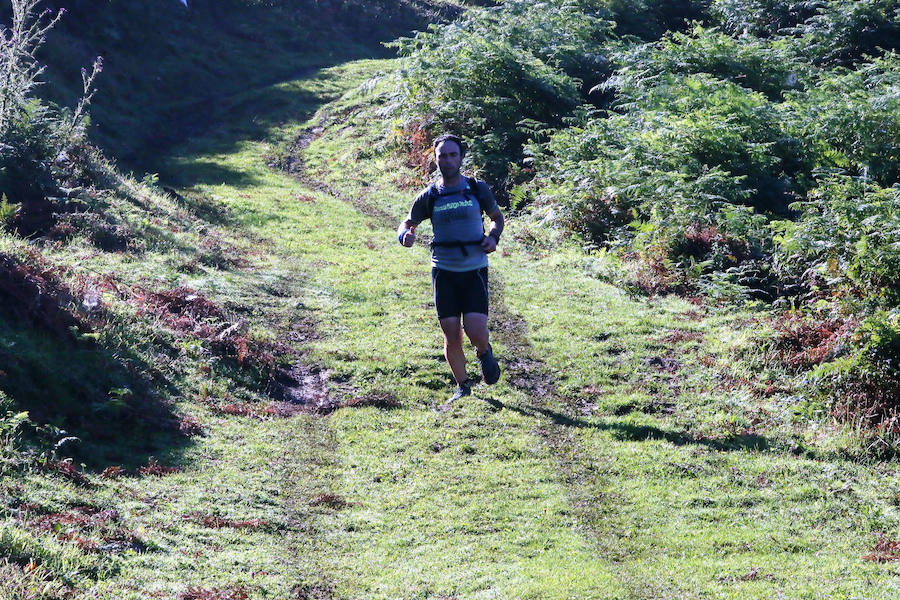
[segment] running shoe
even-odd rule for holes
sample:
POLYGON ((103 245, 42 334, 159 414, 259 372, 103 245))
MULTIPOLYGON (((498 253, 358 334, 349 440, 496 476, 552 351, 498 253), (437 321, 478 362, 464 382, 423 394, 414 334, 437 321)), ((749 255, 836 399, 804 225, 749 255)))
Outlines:
POLYGON ((471 394, 471 388, 467 383, 463 383, 458 385, 454 393, 449 400, 449 402, 454 401, 471 394))
POLYGON ((481 364, 481 368, 484 381, 488 384, 491 385, 498 381, 501 373, 499 364, 493 355, 492 347, 489 347, 487 351, 478 357, 481 364))

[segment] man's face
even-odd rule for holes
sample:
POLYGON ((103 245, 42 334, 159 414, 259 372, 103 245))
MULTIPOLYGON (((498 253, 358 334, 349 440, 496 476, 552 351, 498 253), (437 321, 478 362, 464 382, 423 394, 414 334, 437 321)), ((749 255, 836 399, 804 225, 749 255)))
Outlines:
POLYGON ((445 140, 438 145, 435 149, 436 160, 441 173, 444 178, 452 178, 459 174, 462 158, 460 148, 456 143, 450 140, 445 140))

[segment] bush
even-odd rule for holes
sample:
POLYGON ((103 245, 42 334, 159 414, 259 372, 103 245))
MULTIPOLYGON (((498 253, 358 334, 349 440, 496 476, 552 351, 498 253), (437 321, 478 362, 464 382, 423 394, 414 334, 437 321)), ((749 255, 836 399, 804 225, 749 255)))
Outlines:
POLYGON ((832 416, 840 423, 850 426, 864 445, 867 455, 895 456, 900 448, 900 361, 900 313, 896 311, 880 311, 867 318, 852 337, 845 344, 841 357, 818 367, 812 371, 810 381, 815 395, 825 400, 832 416))
POLYGON ((815 15, 828 3, 824 0, 714 0, 710 10, 713 16, 728 33, 744 36, 748 34, 761 37, 773 37, 803 23, 815 15))
POLYGON ((422 127, 432 135, 446 131, 458 132, 470 141, 469 161, 490 180, 502 186, 506 182, 509 164, 520 160, 522 146, 528 138, 527 124, 537 128, 561 125, 563 117, 583 101, 588 89, 603 78, 608 61, 599 51, 599 43, 609 31, 610 24, 585 12, 574 3, 561 0, 537 4, 521 0, 511 0, 496 8, 470 11, 461 21, 445 27, 432 26, 429 30, 398 42, 399 52, 404 58, 397 101, 403 131, 422 127), (578 77, 592 77, 583 83, 578 77))
MULTIPOLYGON (((560 205, 565 225, 589 234, 600 244, 623 236, 622 225, 635 219, 644 223, 640 229, 665 244, 677 243, 690 228, 720 227, 724 233, 751 214, 730 209, 728 218, 720 211, 729 205, 750 206, 762 211, 782 210, 790 186, 785 171, 789 163, 780 156, 784 143, 780 125, 781 115, 759 94, 706 75, 666 76, 626 105, 627 113, 608 115, 589 114, 575 126, 555 134, 548 143, 530 145, 536 171, 535 193, 541 196, 541 201, 560 205)), ((748 234, 753 228, 742 227, 748 234)))
POLYGON ((853 174, 868 177, 886 187, 900 181, 900 93, 900 55, 891 53, 885 56, 863 64, 856 70, 840 69, 824 74, 818 83, 807 91, 789 94, 796 120, 790 126, 797 136, 810 140, 816 147, 817 160, 822 167, 836 167, 848 170, 853 174))
POLYGON ((50 227, 53 209, 50 198, 58 195, 59 184, 52 167, 62 153, 83 139, 87 108, 93 95, 93 81, 103 64, 98 58, 92 71, 82 70, 83 96, 73 111, 53 110, 31 96, 43 70, 36 62, 35 53, 42 44, 48 31, 57 23, 63 14, 62 9, 53 17, 49 11, 36 15, 38 0, 12 0, 13 17, 10 29, 0 28, 0 145, 0 191, 10 204, 19 204, 16 224, 22 233, 29 234, 50 227))
POLYGON ((805 282, 808 289, 819 290, 827 297, 838 296, 855 309, 892 308, 900 305, 900 214, 897 209, 900 204, 900 187, 884 188, 864 179, 842 175, 832 175, 824 178, 807 199, 791 206, 801 214, 796 220, 772 223, 775 230, 777 268, 785 279, 805 282))
POLYGON ((828 2, 814 15, 797 28, 794 33, 800 34, 797 47, 808 57, 819 65, 851 65, 862 60, 867 56, 878 56, 884 51, 897 50, 900 45, 900 10, 895 0, 833 0, 828 2))
POLYGON ((772 100, 780 100, 783 91, 796 88, 809 78, 803 74, 804 69, 790 49, 783 44, 778 45, 747 35, 737 40, 715 29, 708 29, 697 25, 688 33, 673 32, 666 35, 658 42, 636 45, 615 53, 612 58, 618 69, 606 86, 617 91, 620 103, 627 103, 657 82, 661 73, 683 75, 705 73, 764 94, 772 100))
POLYGON ((710 0, 601 0, 600 4, 609 11, 609 18, 616 22, 616 34, 623 36, 635 36, 643 40, 656 40, 669 31, 678 31, 690 28, 692 22, 708 20, 710 0))

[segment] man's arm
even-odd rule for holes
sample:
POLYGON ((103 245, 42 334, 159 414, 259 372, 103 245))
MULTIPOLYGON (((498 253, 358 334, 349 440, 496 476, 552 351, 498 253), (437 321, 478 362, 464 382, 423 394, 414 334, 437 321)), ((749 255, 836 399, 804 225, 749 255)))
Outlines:
POLYGON ((487 235, 482 242, 481 246, 485 253, 490 253, 495 251, 504 227, 504 218, 499 208, 487 214, 492 223, 487 235))
POLYGON ((399 226, 397 230, 398 235, 398 239, 403 246, 408 247, 412 247, 415 240, 415 230, 418 225, 418 223, 408 218, 407 217, 399 226))
POLYGON ((415 230, 422 221, 430 217, 426 208, 428 195, 428 188, 417 196, 409 213, 405 220, 401 222, 397 230, 398 239, 403 246, 408 247, 412 247, 415 241, 415 230))

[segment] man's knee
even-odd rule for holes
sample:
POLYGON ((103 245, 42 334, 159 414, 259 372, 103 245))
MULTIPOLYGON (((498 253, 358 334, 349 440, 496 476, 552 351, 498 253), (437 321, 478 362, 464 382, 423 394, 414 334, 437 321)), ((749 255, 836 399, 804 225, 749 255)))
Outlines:
POLYGON ((461 344, 462 336, 462 326, 459 318, 452 317, 439 320, 440 322, 441 328, 447 344, 461 344))
POLYGON ((476 341, 487 340, 489 333, 487 325, 487 315, 476 313, 470 313, 464 316, 464 327, 466 334, 471 340, 476 341))

